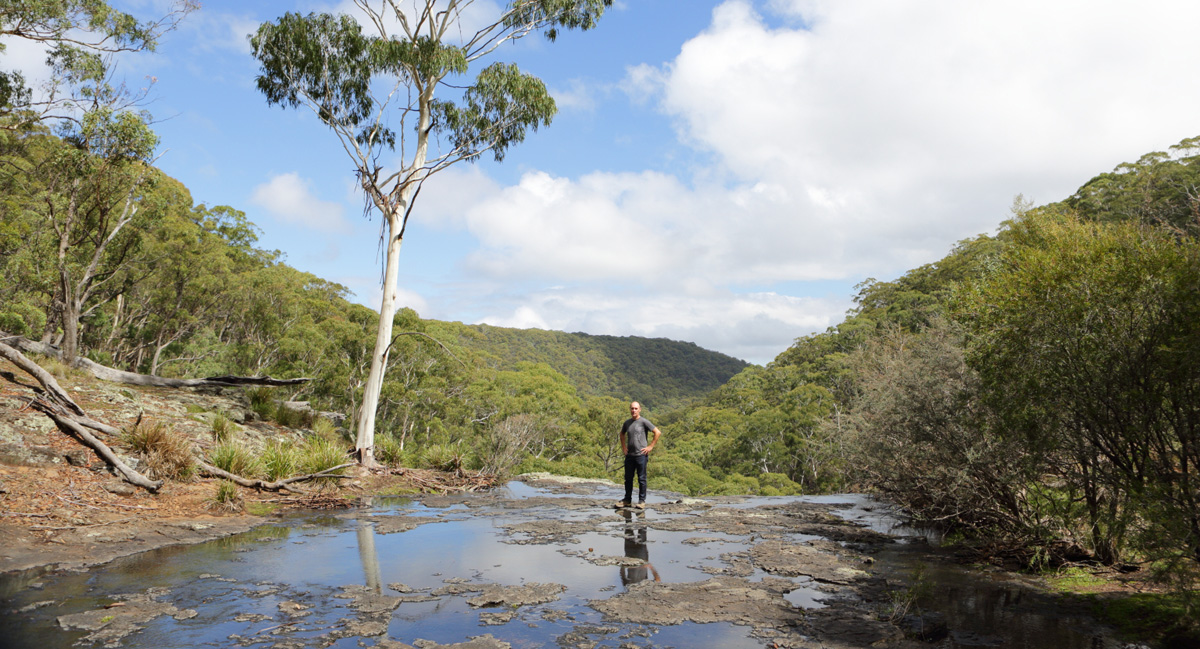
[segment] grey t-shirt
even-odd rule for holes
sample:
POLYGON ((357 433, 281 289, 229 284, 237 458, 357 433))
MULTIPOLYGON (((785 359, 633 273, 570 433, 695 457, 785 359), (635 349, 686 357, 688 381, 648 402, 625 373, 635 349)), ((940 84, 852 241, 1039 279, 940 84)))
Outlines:
POLYGON ((642 417, 635 419, 629 419, 622 425, 622 432, 626 434, 627 454, 639 453, 644 448, 649 445, 649 436, 655 427, 650 421, 642 417))

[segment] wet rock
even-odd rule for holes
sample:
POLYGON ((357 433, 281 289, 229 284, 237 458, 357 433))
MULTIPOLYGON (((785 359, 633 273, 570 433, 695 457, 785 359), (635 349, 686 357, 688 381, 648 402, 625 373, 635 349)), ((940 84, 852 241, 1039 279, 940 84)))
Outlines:
POLYGON ((683 540, 682 543, 689 545, 697 546, 708 543, 719 542, 724 542, 725 539, 714 537, 692 537, 683 540))
POLYGON ((151 589, 144 593, 118 596, 119 601, 102 608, 58 617, 57 622, 64 630, 87 631, 81 642, 100 644, 106 647, 120 646, 125 637, 143 628, 149 621, 164 615, 178 616, 190 613, 194 615, 195 611, 182 611, 169 603, 161 602, 155 599, 163 593, 157 589, 151 589))
POLYGON ((603 636, 617 633, 619 629, 613 626, 601 626, 581 625, 558 637, 557 644, 563 649, 594 649, 600 641, 589 636, 603 636))
POLYGON ((833 607, 809 612, 808 622, 813 634, 820 639, 840 646, 853 647, 877 647, 893 645, 904 640, 902 631, 889 623, 877 619, 867 611, 854 607, 833 607))
POLYGON ((434 590, 430 593, 434 598, 446 596, 454 596, 472 593, 478 593, 482 592, 482 588, 478 586, 473 586, 466 584, 456 583, 452 583, 434 590))
POLYGON ((387 585, 389 589, 399 593, 406 594, 414 593, 424 589, 415 589, 405 584, 399 582, 395 582, 387 585))
POLYGON ((724 622, 748 626, 786 626, 800 622, 804 616, 782 596, 796 585, 782 580, 768 580, 753 582, 737 577, 718 577, 704 582, 676 584, 646 581, 631 585, 628 591, 606 600, 591 600, 589 605, 614 621, 651 625, 672 625, 687 622, 703 623, 724 622))
POLYGON ((22 607, 16 610, 17 613, 26 613, 41 608, 52 605, 57 604, 56 600, 44 600, 42 601, 38 601, 22 607))
POLYGON ((409 531, 423 525, 431 523, 441 522, 441 518, 431 517, 403 516, 389 516, 385 517, 371 517, 370 519, 374 524, 374 532, 377 534, 388 534, 409 531))
POLYGON ((432 641, 420 639, 414 641, 413 644, 417 649, 512 649, 509 643, 498 640, 490 634, 472 637, 467 642, 442 645, 432 641))
POLYGON ((342 586, 342 593, 333 597, 352 600, 348 606, 360 613, 369 615, 393 611, 402 603, 401 598, 379 594, 367 586, 357 585, 342 586))
POLYGON ((507 543, 523 545, 528 544, 577 543, 577 535, 599 529, 599 521, 536 520, 502 526, 510 534, 521 534, 529 537, 524 539, 509 539, 507 543))
POLYGON ((839 584, 847 584, 855 580, 869 577, 867 573, 841 561, 835 556, 818 550, 810 546, 779 541, 768 541, 755 545, 750 552, 752 559, 757 566, 770 573, 789 577, 806 576, 821 582, 839 584))
POLYGON ((701 570, 708 574, 741 577, 751 576, 754 572, 754 567, 748 552, 733 552, 720 555, 721 560, 726 566, 704 566, 701 570))
POLYGON ((595 565, 600 566, 637 567, 645 565, 647 562, 643 559, 635 557, 608 555, 596 556, 585 555, 586 560, 595 565))
POLYGON ((245 613, 237 615, 233 619, 237 622, 258 622, 271 619, 270 616, 263 614, 256 614, 245 613))
POLYGON ((289 600, 280 602, 277 606, 281 613, 283 613, 293 618, 305 617, 311 614, 311 606, 289 600))
POLYGON ((508 611, 497 613, 480 613, 480 623, 484 625, 502 625, 511 621, 517 617, 517 611, 508 611))
POLYGON ((537 583, 530 583, 513 587, 491 584, 483 586, 481 595, 467 600, 467 604, 477 608, 481 607, 504 606, 518 607, 528 605, 545 603, 557 600, 566 589, 565 585, 550 583, 545 584, 537 583))

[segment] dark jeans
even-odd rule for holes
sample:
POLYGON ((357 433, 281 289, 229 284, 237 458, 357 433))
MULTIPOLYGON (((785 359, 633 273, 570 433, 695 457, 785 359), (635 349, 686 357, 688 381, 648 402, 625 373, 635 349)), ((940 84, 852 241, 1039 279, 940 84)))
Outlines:
POLYGON ((639 487, 638 492, 639 498, 638 502, 645 502, 647 495, 647 473, 648 455, 638 454, 625 456, 624 469, 625 467, 624 481, 625 493, 624 502, 631 502, 634 471, 637 473, 639 487))

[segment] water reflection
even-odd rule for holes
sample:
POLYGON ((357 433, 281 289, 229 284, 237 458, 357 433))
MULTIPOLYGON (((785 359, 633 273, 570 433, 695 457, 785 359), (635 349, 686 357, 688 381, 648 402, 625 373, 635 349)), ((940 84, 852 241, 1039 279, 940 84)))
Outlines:
POLYGON ((621 513, 625 520, 624 533, 624 553, 625 557, 640 559, 645 563, 638 566, 620 566, 620 576, 622 585, 626 587, 645 580, 652 575, 655 582, 661 582, 661 577, 655 568, 649 561, 649 554, 647 544, 647 529, 644 511, 622 510, 621 513))
POLYGON ((360 517, 356 530, 360 561, 362 565, 365 579, 365 585, 377 594, 382 594, 382 579, 378 556, 375 545, 374 528, 374 522, 360 517))

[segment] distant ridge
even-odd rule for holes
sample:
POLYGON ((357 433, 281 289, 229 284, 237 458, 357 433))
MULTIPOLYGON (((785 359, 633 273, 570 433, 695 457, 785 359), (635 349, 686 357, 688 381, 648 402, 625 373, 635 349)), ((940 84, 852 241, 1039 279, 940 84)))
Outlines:
POLYGON ((649 408, 668 408, 678 406, 700 397, 719 387, 750 364, 727 355, 702 348, 693 343, 659 338, 601 335, 530 329, 522 329, 426 320, 425 324, 430 333, 478 353, 497 369, 512 369, 520 362, 545 363, 566 377, 580 393, 642 401, 649 408))

